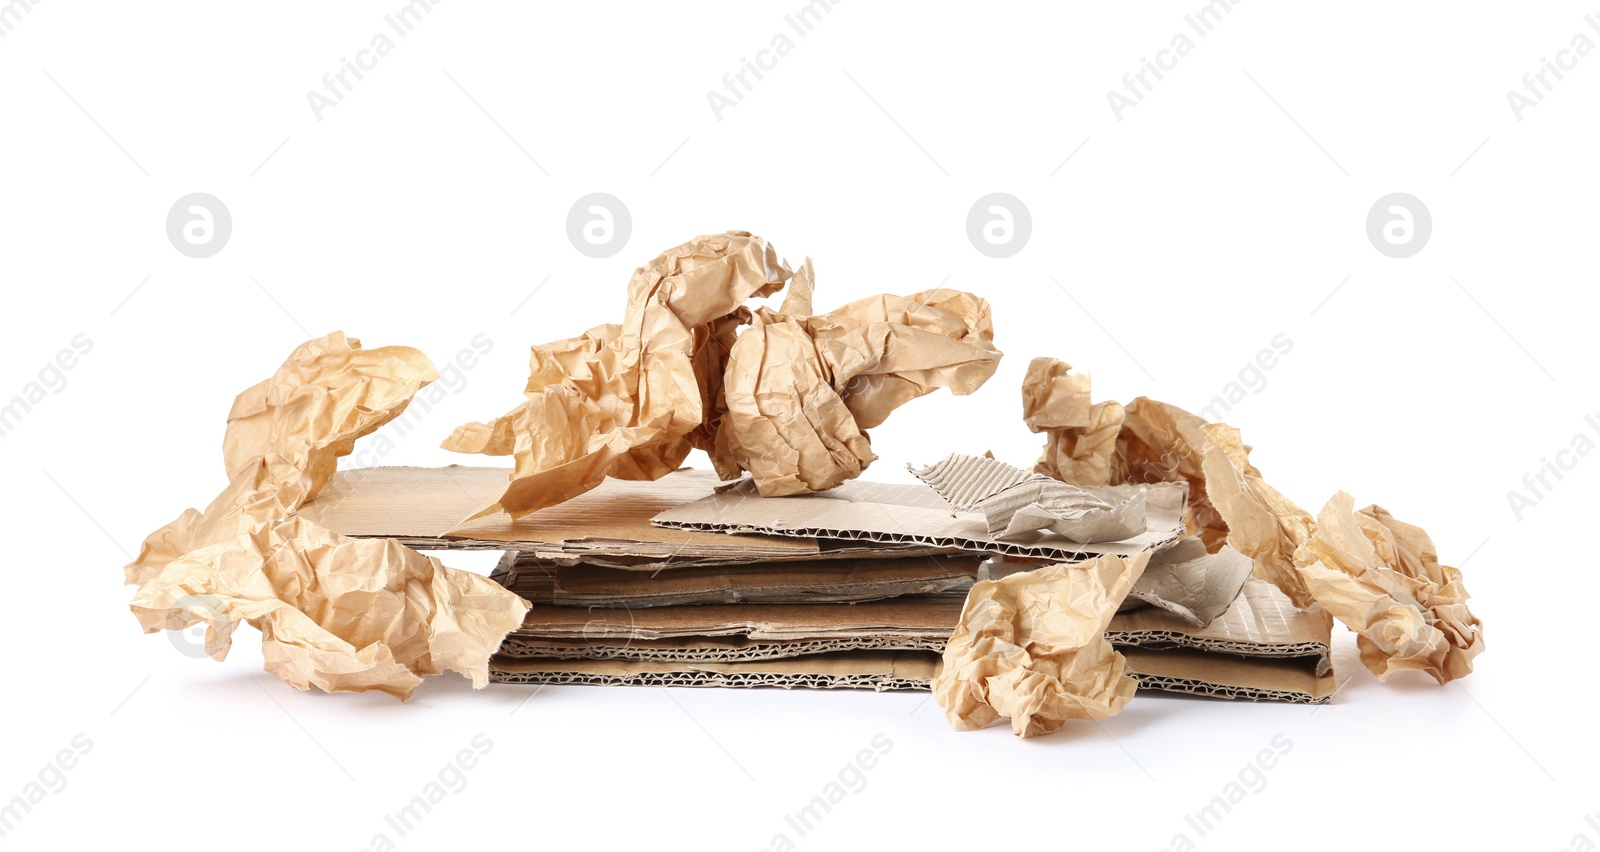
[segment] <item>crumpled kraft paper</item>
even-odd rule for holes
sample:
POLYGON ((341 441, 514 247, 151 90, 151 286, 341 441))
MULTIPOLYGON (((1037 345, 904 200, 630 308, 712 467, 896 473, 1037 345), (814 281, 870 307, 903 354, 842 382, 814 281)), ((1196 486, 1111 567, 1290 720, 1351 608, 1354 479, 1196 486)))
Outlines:
POLYGON ((1023 386, 1024 420, 1031 430, 1047 434, 1045 450, 1034 470, 1074 485, 1139 484, 1186 481, 1190 486, 1187 528, 1190 534, 1199 535, 1213 553, 1227 540, 1227 527, 1210 503, 1202 467, 1206 443, 1203 418, 1171 405, 1141 396, 1125 406, 1110 401, 1090 405, 1090 377, 1070 374, 1071 365, 1053 358, 1037 358, 1031 362, 1023 386))
POLYGON ((488 659, 506 633, 519 625, 528 604, 483 576, 445 567, 436 559, 387 540, 353 540, 294 516, 294 512, 321 489, 354 442, 400 414, 419 388, 438 377, 433 365, 419 351, 399 346, 368 350, 337 332, 298 347, 274 376, 239 395, 229 417, 223 452, 230 483, 203 513, 191 509, 147 538, 138 557, 124 569, 127 582, 139 585, 130 608, 147 632, 206 624, 206 652, 219 661, 226 656, 236 623, 246 620, 262 632, 265 668, 301 690, 314 686, 329 692, 378 690, 404 700, 424 676, 456 669, 480 687, 488 682, 488 659))
POLYGON ((1439 563, 1432 540, 1422 529, 1399 521, 1376 504, 1355 512, 1352 496, 1339 491, 1319 513, 1315 533, 1294 555, 1303 577, 1314 598, 1340 620, 1358 633, 1357 642, 1362 663, 1382 680, 1399 670, 1421 669, 1443 684, 1472 672, 1472 659, 1485 649, 1480 622, 1466 607, 1467 594, 1458 569, 1439 563))
POLYGON ((515 468, 504 496, 475 517, 503 510, 516 518, 583 493, 607 477, 653 480, 677 468, 693 447, 708 452, 719 475, 731 479, 748 470, 763 497, 825 490, 857 476, 874 459, 865 430, 881 423, 898 405, 942 387, 967 395, 983 384, 998 365, 989 305, 973 295, 941 288, 907 297, 883 296, 861 300, 824 314, 811 314, 813 274, 809 259, 798 272, 788 268, 762 238, 734 231, 696 238, 659 256, 633 273, 623 324, 596 327, 581 337, 534 347, 526 401, 500 419, 461 426, 443 444, 447 450, 514 456, 515 468), (745 308, 744 301, 773 294, 790 286, 781 310, 745 308))
POLYGON ((1260 473, 1248 461, 1248 448, 1243 445, 1239 431, 1225 424, 1212 424, 1203 428, 1208 443, 1203 467, 1212 501, 1229 532, 1228 544, 1256 560, 1256 576, 1274 583, 1298 608, 1308 608, 1315 600, 1302 577, 1294 556, 1296 549, 1308 540, 1317 525, 1310 515, 1264 481, 1260 473))
POLYGON ((1118 713, 1136 691, 1136 681, 1125 672, 1125 660, 1103 637, 1110 621, 1149 561, 1149 551, 1128 558, 1106 555, 1082 563, 1053 565, 973 585, 957 628, 944 653, 942 669, 932 682, 933 694, 952 725, 961 731, 983 728, 1002 718, 1010 718, 1014 733, 1027 738, 1059 730, 1068 719, 1098 719, 1118 713))
POLYGON ((1113 502, 1083 488, 1036 473, 1031 473, 992 458, 954 454, 924 469, 908 465, 908 470, 931 488, 956 511, 976 511, 984 514, 989 537, 1000 539, 1013 538, 1041 530, 1051 531, 1078 543, 1121 542, 1145 531, 1147 491, 1141 490, 1124 499, 1113 502))
POLYGON ((1088 377, 1071 374, 1069 364, 1043 357, 1031 363, 1023 386, 1024 420, 1032 430, 1047 433, 1046 449, 1035 470, 1077 484, 1128 481, 1180 478, 1191 483, 1189 528, 1216 554, 1224 543, 1254 560, 1254 575, 1275 584, 1300 609, 1319 604, 1357 633, 1364 664, 1381 678, 1406 668, 1424 669, 1442 683, 1471 672, 1472 660, 1483 648, 1481 623, 1466 606, 1468 596, 1457 569, 1439 564, 1431 541, 1420 528, 1399 523, 1377 506, 1352 513, 1341 491, 1316 519, 1268 484, 1250 461, 1237 429, 1225 424, 1205 424, 1199 416, 1142 397, 1119 411, 1112 402, 1090 405, 1088 377))

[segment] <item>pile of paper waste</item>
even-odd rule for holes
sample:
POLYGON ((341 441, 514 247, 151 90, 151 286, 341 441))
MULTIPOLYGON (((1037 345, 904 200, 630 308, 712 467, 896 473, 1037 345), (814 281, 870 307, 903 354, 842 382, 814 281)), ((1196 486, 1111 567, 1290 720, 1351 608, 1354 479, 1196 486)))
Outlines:
POLYGON ((229 485, 202 511, 191 509, 147 539, 125 578, 139 587, 130 608, 146 631, 206 625, 206 651, 221 660, 240 621, 261 631, 267 669, 296 687, 409 695, 425 676, 453 668, 480 686, 490 683, 929 689, 955 728, 973 730, 1005 718, 1022 737, 1117 713, 1140 688, 1244 700, 1325 703, 1337 691, 1329 647, 1335 619, 1356 633, 1361 662, 1380 678, 1418 668, 1443 683, 1468 673, 1484 642, 1457 570, 1441 563, 1426 532, 1338 492, 1313 516, 1267 484, 1233 428, 1150 399, 1092 402, 1088 377, 1053 359, 1034 359, 1022 387, 1023 423, 1047 441, 1032 470, 960 451, 909 470, 920 483, 888 484, 858 478, 876 458, 867 432, 904 404, 942 388, 965 396, 990 379, 999 361, 988 302, 956 289, 876 296, 816 314, 812 262, 791 269, 761 237, 735 232, 697 238, 664 253, 633 273, 622 321, 533 349, 523 401, 499 419, 457 427, 446 449, 511 458, 512 466, 337 469, 358 441, 403 414, 439 374, 422 352, 400 346, 366 350, 339 332, 300 345, 273 376, 241 393, 228 417, 223 453, 229 485), (503 551, 491 577, 451 568, 424 551, 503 551), (704 451, 712 470, 685 468, 691 450, 704 451), (779 308, 751 303, 783 293, 779 308))

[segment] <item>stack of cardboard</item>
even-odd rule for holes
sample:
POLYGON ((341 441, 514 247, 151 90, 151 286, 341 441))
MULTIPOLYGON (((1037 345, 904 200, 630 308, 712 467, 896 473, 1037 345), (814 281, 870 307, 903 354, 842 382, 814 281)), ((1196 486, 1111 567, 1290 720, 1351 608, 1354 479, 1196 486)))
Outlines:
MULTIPOLYGON (((462 522, 503 490, 507 472, 500 468, 374 468, 340 473, 301 514, 347 536, 395 539, 417 548, 506 551, 492 577, 533 604, 521 628, 509 635, 491 662, 491 676, 500 682, 903 689, 928 689, 972 583, 1051 562, 1077 561, 1102 554, 1172 553, 1170 573, 1152 568, 1142 599, 1161 602, 1161 581, 1196 584, 1176 572, 1182 558, 1186 488, 1179 484, 1138 485, 1149 501, 1146 531, 1126 540, 1087 545, 1049 534, 1002 542, 985 533, 983 517, 953 511, 928 487, 856 481, 821 494, 763 498, 747 482, 722 486, 710 472, 683 470, 651 483, 610 479, 585 495, 514 520, 501 512, 462 522)), ((1128 669, 1145 688, 1234 698, 1322 703, 1335 691, 1329 656, 1330 618, 1319 609, 1298 610, 1271 585, 1238 575, 1199 618, 1181 607, 1142 606, 1117 614, 1107 635, 1128 659, 1128 669)))

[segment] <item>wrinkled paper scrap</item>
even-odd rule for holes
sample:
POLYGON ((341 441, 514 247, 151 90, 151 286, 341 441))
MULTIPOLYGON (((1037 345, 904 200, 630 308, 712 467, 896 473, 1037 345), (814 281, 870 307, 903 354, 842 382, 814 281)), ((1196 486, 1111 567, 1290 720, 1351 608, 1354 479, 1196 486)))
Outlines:
POLYGON ((976 511, 984 514, 989 537, 1009 540, 1040 530, 1051 531, 1079 544, 1127 540, 1145 531, 1147 492, 1142 490, 1115 501, 1037 473, 1031 473, 992 458, 953 454, 926 469, 907 465, 909 472, 929 486, 956 511, 976 511))
POLYGON ((1125 671, 1125 660, 1103 636, 1117 609, 1146 567, 1151 554, 1147 551, 1131 557, 1105 555, 1083 563, 1053 565, 973 585, 956 630, 944 652, 942 669, 932 682, 933 694, 953 727, 973 731, 1008 717, 1017 736, 1031 737, 1059 730, 1068 719, 1098 719, 1118 713, 1136 691, 1136 681, 1125 671))
POLYGON ((741 230, 697 238, 664 253, 636 271, 628 287, 628 304, 622 323, 594 328, 580 337, 534 347, 525 402, 495 421, 462 425, 442 445, 452 451, 514 456, 512 479, 501 499, 476 516, 504 511, 517 518, 590 490, 606 477, 654 480, 679 467, 692 448, 706 450, 723 479, 749 471, 763 497, 823 491, 856 477, 875 458, 865 430, 881 424, 897 406, 942 387, 963 395, 977 390, 993 373, 1002 354, 994 348, 990 307, 986 301, 961 291, 938 289, 903 297, 887 295, 863 299, 824 314, 812 315, 813 274, 810 261, 791 271, 764 240, 741 230), (780 310, 745 307, 746 300, 773 295, 787 285, 790 289, 780 310))
POLYGON ((1363 664, 1382 680, 1399 670, 1423 670, 1442 684, 1472 672, 1472 659, 1484 650, 1481 623, 1466 606, 1467 595, 1458 569, 1439 563, 1432 540, 1422 529, 1402 522, 1377 505, 1355 511, 1352 496, 1339 491, 1319 513, 1315 534, 1294 555, 1312 595, 1333 615, 1358 633, 1357 644, 1363 664))
MULTIPOLYGON (((1189 527, 1213 554, 1224 554, 1224 543, 1253 560, 1253 575, 1272 583, 1302 609, 1318 603, 1357 633, 1363 663, 1381 679, 1400 669, 1424 670, 1442 683, 1471 672, 1472 660, 1484 648, 1481 623, 1467 608, 1468 596, 1458 569, 1440 564, 1432 542, 1422 529, 1398 521, 1377 505, 1354 512, 1350 498, 1341 492, 1314 518, 1267 483, 1248 459, 1249 449, 1232 426, 1206 423, 1199 416, 1143 397, 1124 407, 1108 402, 1090 404, 1090 381, 1059 360, 1039 357, 1030 364, 1022 391, 1025 424, 1046 436, 1046 447, 1034 470, 1070 483, 1082 485, 1181 480, 1191 483, 1189 527)), ((1168 575, 1158 557, 1146 573, 1147 583, 1168 575)))
POLYGON ((203 513, 191 509, 146 539, 137 558, 125 568, 126 581, 139 587, 129 607, 147 632, 206 624, 205 650, 215 659, 224 659, 237 623, 245 620, 262 632, 265 669, 298 688, 337 692, 377 690, 405 700, 425 676, 451 669, 469 677, 477 688, 488 683, 488 659, 506 633, 519 625, 528 605, 484 576, 445 567, 438 560, 388 540, 353 540, 295 516, 294 512, 324 486, 355 441, 401 414, 419 388, 438 377, 435 368, 421 352, 401 346, 362 351, 358 342, 337 332, 299 346, 274 376, 239 395, 228 420, 223 452, 230 483, 203 513))
POLYGON ((1209 500, 1202 465, 1207 442, 1202 431, 1205 420, 1175 406, 1141 397, 1125 406, 1110 401, 1091 405, 1089 376, 1070 374, 1071 366, 1053 358, 1035 358, 1030 364, 1023 385, 1024 422, 1034 431, 1046 433, 1046 447, 1034 471, 1074 485, 1139 484, 1159 482, 1186 482, 1190 485, 1187 524, 1189 534, 1200 536, 1213 553, 1226 541, 1228 529, 1209 500))

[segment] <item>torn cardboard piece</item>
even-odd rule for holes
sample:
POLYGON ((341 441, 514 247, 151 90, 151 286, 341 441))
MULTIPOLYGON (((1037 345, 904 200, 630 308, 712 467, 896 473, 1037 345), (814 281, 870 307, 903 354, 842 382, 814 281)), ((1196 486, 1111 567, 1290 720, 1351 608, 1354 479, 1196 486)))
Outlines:
POLYGON ((1123 501, 1143 492, 1146 498, 1146 530, 1121 542, 1078 543, 1058 534, 1038 531, 1008 541, 989 537, 986 518, 975 512, 951 513, 950 507, 932 490, 919 485, 853 481, 825 493, 764 498, 746 481, 706 498, 659 513, 652 522, 671 529, 779 537, 846 539, 882 545, 908 544, 1058 561, 1079 561, 1103 554, 1133 555, 1176 540, 1182 535, 1186 489, 1183 484, 1127 485, 1088 489, 1107 501, 1123 501))
POLYGON ((908 471, 929 486, 956 511, 976 511, 984 514, 988 533, 992 538, 1013 539, 1041 530, 1056 533, 1076 543, 1091 543, 1127 540, 1146 530, 1146 491, 1138 491, 1125 499, 1113 501, 1080 487, 1011 466, 995 459, 954 454, 934 465, 921 469, 908 465, 908 471))
POLYGON ((1124 672, 1124 659, 1105 638, 1104 632, 1151 557, 1147 551, 1128 558, 1106 555, 1079 565, 1054 565, 974 585, 943 658, 943 668, 932 684, 935 698, 957 730, 975 730, 1008 717, 1015 735, 1031 737, 1059 730, 1069 719, 1097 719, 1117 713, 1132 696, 1137 684, 1124 672))
POLYGON ((885 559, 847 559, 777 562, 741 566, 676 568, 641 577, 639 572, 584 564, 564 565, 512 550, 490 577, 533 603, 545 603, 563 606, 639 608, 714 603, 800 603, 873 601, 905 595, 949 594, 963 597, 977 577, 983 557, 971 555, 885 559))
POLYGON ((1157 550, 1122 606, 1123 612, 1140 604, 1152 605, 1170 612, 1202 628, 1228 610, 1252 574, 1254 565, 1251 559, 1226 545, 1213 554, 1206 551, 1203 541, 1196 535, 1157 550))
POLYGON ((503 511, 515 518, 566 501, 598 485, 607 476, 633 480, 658 479, 680 466, 692 447, 708 451, 718 472, 728 479, 747 469, 763 495, 821 491, 857 476, 874 458, 866 432, 901 404, 945 386, 960 395, 973 392, 993 373, 1001 354, 993 347, 990 308, 982 299, 955 290, 933 290, 907 297, 883 296, 853 302, 827 314, 811 315, 812 271, 809 259, 797 274, 758 236, 734 231, 697 238, 662 254, 633 273, 624 321, 533 349, 525 402, 498 420, 461 426, 443 445, 450 450, 514 456, 517 465, 503 494, 477 516, 503 511), (773 294, 790 285, 782 311, 745 307, 745 301, 773 294))
POLYGON ((514 519, 502 514, 463 521, 472 511, 504 488, 506 469, 449 466, 442 468, 386 467, 342 471, 333 477, 322 494, 301 509, 302 517, 355 538, 389 538, 420 549, 518 550, 565 564, 582 563, 642 571, 777 561, 904 556, 960 552, 953 548, 932 548, 914 544, 891 545, 782 537, 731 537, 719 533, 663 528, 650 523, 658 513, 711 495, 720 478, 708 471, 679 470, 652 482, 611 479, 565 503, 514 519))
POLYGON ((262 632, 266 669, 301 690, 314 686, 329 692, 378 690, 404 700, 424 676, 456 669, 481 687, 488 681, 487 660, 505 634, 519 623, 527 604, 483 576, 452 569, 393 542, 351 540, 294 515, 331 477, 338 457, 351 452, 354 442, 400 414, 418 389, 438 376, 421 352, 401 346, 362 351, 358 342, 337 332, 301 345, 272 377, 238 396, 230 416, 223 449, 230 483, 203 513, 191 509, 147 538, 138 557, 124 569, 127 582, 139 585, 130 608, 147 632, 207 624, 206 651, 217 660, 225 658, 236 623, 246 620, 262 632))

